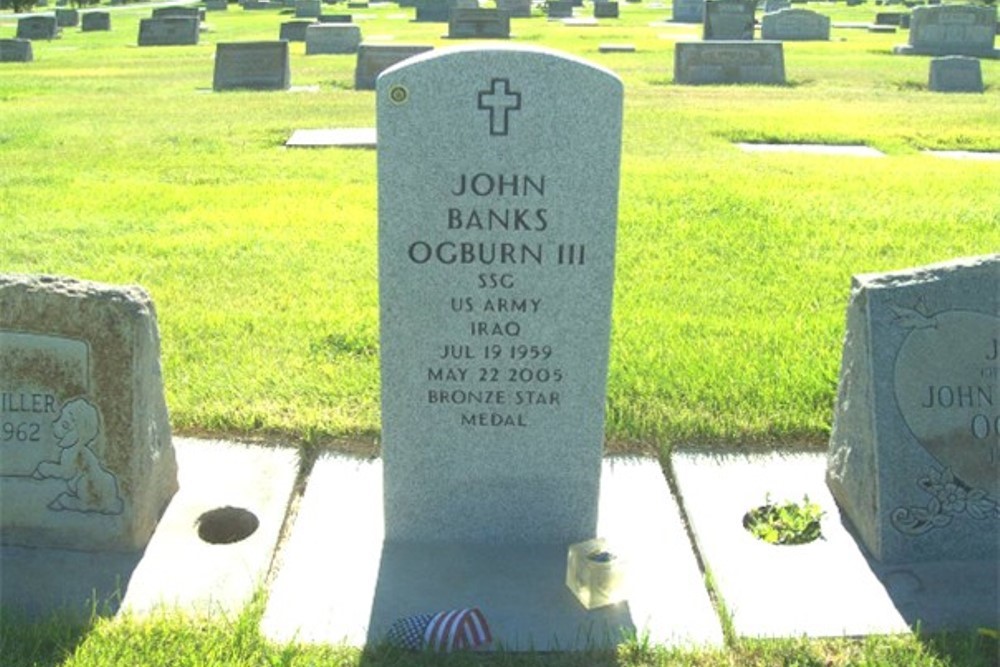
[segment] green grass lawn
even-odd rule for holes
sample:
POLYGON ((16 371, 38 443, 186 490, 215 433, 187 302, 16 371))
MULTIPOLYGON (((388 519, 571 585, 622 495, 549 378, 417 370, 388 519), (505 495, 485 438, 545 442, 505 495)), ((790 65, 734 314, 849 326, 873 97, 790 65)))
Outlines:
MULTIPOLYGON (((673 43, 699 36, 696 26, 663 24, 672 9, 647 3, 621 6, 621 19, 594 28, 566 26, 539 18, 513 20, 514 42, 543 45, 604 65, 624 79, 626 96, 607 432, 612 447, 666 448, 676 443, 823 447, 828 438, 851 274, 897 269, 1000 250, 1000 163, 929 158, 922 149, 1000 150, 1000 61, 982 61, 985 95, 928 93, 929 58, 890 55, 907 37, 835 28, 830 42, 785 43, 787 87, 673 85, 673 43), (885 158, 746 154, 732 145, 738 141, 864 143, 886 152, 885 158), (634 43, 635 54, 600 54, 599 43, 634 43)), ((210 15, 199 46, 137 48, 138 22, 148 7, 114 12, 110 34, 65 30, 62 39, 34 44, 35 63, 0 65, 0 272, 49 273, 146 287, 157 303, 168 405, 176 433, 237 435, 316 446, 377 443, 379 428, 378 324, 375 154, 364 150, 291 150, 282 145, 295 129, 374 126, 374 93, 353 90, 353 56, 305 56, 303 43, 291 45, 293 93, 210 92, 216 42, 275 38, 286 15, 232 9, 210 15)), ((31 630, 3 619, 0 653, 4 665, 409 665, 415 659, 390 652, 269 646, 259 637, 252 608, 241 619, 210 624, 174 617, 151 623, 98 621, 83 629, 54 624, 31 630)), ((455 664, 647 665, 990 665, 996 640, 967 633, 956 638, 893 637, 858 640, 755 642, 731 639, 725 650, 671 652, 633 640, 617 652, 592 656, 457 658, 455 664)), ((355 12, 365 40, 449 46, 444 25, 410 22, 414 10, 385 5, 355 12)), ((872 21, 876 6, 811 3, 836 21, 872 21)), ((14 36, 14 21, 0 13, 0 37, 14 36)))
MULTIPOLYGON (((624 4, 621 18, 596 28, 570 27, 540 18, 513 20, 514 41, 556 48, 607 66, 624 80, 626 92, 617 267, 607 429, 611 443, 824 443, 829 430, 851 274, 900 268, 1000 250, 1000 164, 931 158, 918 152, 925 148, 1000 150, 1000 61, 983 61, 985 95, 927 93, 928 58, 890 55, 907 34, 883 35, 835 28, 830 42, 785 43, 788 87, 672 85, 673 43, 698 36, 696 26, 663 24, 671 8, 624 4), (733 141, 865 143, 889 154, 883 159, 744 154, 733 141), (599 54, 603 42, 635 43, 636 54, 599 54)), ((341 440, 374 442, 379 432, 375 153, 361 150, 289 150, 281 146, 295 128, 374 126, 374 94, 353 89, 353 56, 305 56, 303 43, 292 43, 292 82, 306 92, 211 94, 215 42, 276 38, 283 16, 275 12, 211 12, 199 46, 137 48, 138 20, 149 11, 136 8, 112 14, 112 33, 65 32, 60 40, 35 44, 35 63, 3 65, 0 80, 0 266, 4 271, 52 273, 115 283, 137 283, 149 289, 158 307, 168 401, 176 431, 253 435, 314 443, 341 440)), ((411 11, 390 4, 356 12, 365 40, 447 46, 444 25, 410 22, 411 11)), ((872 20, 875 7, 811 4, 838 20, 872 20)), ((0 17, 0 35, 13 36, 14 24, 0 17)))

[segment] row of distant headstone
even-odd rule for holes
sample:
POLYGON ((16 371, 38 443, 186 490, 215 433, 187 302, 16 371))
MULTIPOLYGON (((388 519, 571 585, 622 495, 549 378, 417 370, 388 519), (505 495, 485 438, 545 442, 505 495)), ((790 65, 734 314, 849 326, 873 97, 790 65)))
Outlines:
MULTIPOLYGON (((675 82, 692 84, 730 83, 785 84, 783 41, 830 40, 830 18, 809 9, 790 8, 787 0, 767 0, 761 23, 761 41, 754 42, 756 0, 677 0, 674 5, 674 21, 691 22, 696 15, 703 26, 703 41, 675 44, 675 82)), ((998 58, 1000 51, 993 47, 997 28, 997 11, 995 7, 964 5, 941 5, 915 8, 905 22, 910 28, 909 43, 895 48, 893 53, 941 56, 930 63, 929 90, 944 92, 983 92, 984 88, 979 57, 998 58)))
MULTIPOLYGON (((782 41, 830 40, 830 18, 809 9, 790 8, 789 0, 766 0, 761 25, 762 40, 754 43, 756 0, 675 0, 674 21, 703 23, 703 42, 680 42, 675 45, 674 81, 683 84, 743 83, 783 85, 786 81, 782 41)), ((930 63, 929 89, 944 92, 984 92, 980 59, 1000 56, 994 44, 997 27, 997 8, 971 5, 941 5, 914 8, 912 16, 900 16, 900 23, 910 26, 909 43, 895 48, 896 53, 941 56, 930 63)), ((350 24, 350 14, 323 15, 321 0, 286 0, 281 3, 258 0, 245 0, 244 9, 256 9, 293 6, 298 20, 281 25, 279 40, 306 42, 306 55, 359 53, 354 87, 369 90, 381 69, 431 47, 422 46, 361 47, 361 28, 350 24)), ((213 87, 217 88, 286 89, 290 87, 289 49, 275 41, 219 44, 213 87)), ((510 38, 510 18, 531 17, 531 0, 497 0, 498 9, 481 9, 475 0, 404 0, 400 5, 416 7, 416 22, 449 22, 448 38, 510 38)), ((140 21, 139 46, 197 44, 204 8, 171 7, 154 10, 152 18, 140 21)), ((57 10, 55 16, 24 17, 18 23, 18 39, 0 41, 0 60, 23 61, 32 59, 31 44, 20 40, 55 39, 61 26, 76 25, 76 10, 57 10)), ((546 5, 549 18, 570 18, 583 0, 553 0, 546 5)), ((87 12, 82 15, 82 30, 106 30, 111 27, 108 12, 87 12)), ((593 4, 595 18, 617 18, 618 2, 599 1, 593 4)), ((207 0, 209 10, 227 10, 226 0, 207 0)))

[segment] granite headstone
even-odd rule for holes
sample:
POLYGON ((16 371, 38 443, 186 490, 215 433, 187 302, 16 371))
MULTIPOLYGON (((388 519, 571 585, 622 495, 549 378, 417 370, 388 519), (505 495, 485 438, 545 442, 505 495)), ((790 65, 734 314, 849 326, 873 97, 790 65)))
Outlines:
POLYGON ((0 62, 33 62, 33 52, 31 40, 26 39, 12 38, 14 39, 5 38, 0 40, 0 62))
POLYGON ((754 40, 754 17, 756 5, 756 0, 706 0, 704 9, 703 36, 704 41, 732 40, 745 41, 754 40))
POLYGON ((111 19, 110 12, 104 11, 88 11, 81 14, 81 30, 85 32, 96 31, 111 31, 111 19))
POLYGON ((140 20, 138 40, 138 46, 169 46, 192 45, 198 44, 200 21, 196 18, 170 17, 166 18, 149 18, 140 20))
POLYGON ((147 293, 138 287, 120 287, 60 278, 0 274, 0 507, 0 537, 5 544, 90 550, 135 551, 145 547, 167 503, 177 489, 177 470, 160 369, 159 340, 154 306, 147 293))
POLYGON ((490 544, 566 544, 594 537, 602 452, 621 143, 622 84, 612 73, 568 56, 537 48, 499 47, 439 50, 418 56, 385 71, 377 81, 380 322, 386 541, 455 542, 490 544))
POLYGON ((510 16, 501 10, 480 8, 472 9, 456 8, 450 13, 448 38, 453 39, 487 38, 496 39, 505 39, 510 37, 510 16))
POLYGON ((782 42, 761 40, 754 42, 726 41, 682 42, 675 43, 674 80, 676 84, 757 84, 780 85, 786 84, 782 42))
POLYGON ((279 39, 291 42, 306 42, 306 32, 309 26, 314 24, 315 22, 311 20, 295 20, 291 21, 281 22, 279 30, 279 39))
POLYGON ((828 457, 827 481, 831 491, 871 555, 885 563, 943 560, 997 560, 1000 543, 1000 393, 997 376, 1000 371, 1000 254, 887 273, 856 275, 852 281, 838 391, 828 457))
POLYGON ((766 40, 799 41, 821 41, 830 40, 831 22, 829 17, 809 9, 791 8, 765 14, 761 20, 761 39, 766 40))
POLYGON ((305 40, 306 44, 305 55, 330 54, 352 54, 357 52, 361 42, 361 31, 359 26, 351 24, 331 24, 315 23, 307 26, 305 40))
POLYGON ((295 17, 300 18, 317 18, 322 12, 322 4, 320 0, 295 0, 295 17))
POLYGON ((593 14, 594 18, 619 18, 619 3, 615 1, 601 0, 593 4, 593 14))
POLYGON ((532 14, 532 5, 531 0, 496 0, 496 6, 498 10, 504 11, 512 18, 529 18, 532 14))
POLYGON ((79 12, 75 9, 71 9, 57 8, 54 13, 57 23, 60 28, 69 27, 75 27, 79 25, 79 12))
POLYGON ((929 90, 936 92, 955 92, 984 93, 984 87, 981 64, 978 59, 966 56, 946 56, 931 59, 929 71, 929 90))
POLYGON ((409 58, 433 49, 430 45, 374 44, 363 43, 359 46, 355 72, 354 86, 356 90, 374 90, 378 75, 390 67, 409 58))
POLYGON ((912 54, 941 56, 948 55, 964 55, 985 58, 1000 58, 1000 49, 994 48, 997 26, 997 8, 988 6, 962 5, 918 6, 912 11, 908 44, 894 47, 894 53, 908 55, 912 54))
POLYGON ((672 21, 679 23, 688 23, 699 24, 703 23, 704 17, 704 10, 705 0, 673 0, 672 7, 672 21))
POLYGON ((553 19, 572 18, 574 5, 570 0, 550 0, 547 4, 547 14, 548 18, 553 19))
POLYGON ((218 91, 241 89, 264 90, 287 90, 290 86, 289 42, 285 40, 276 41, 258 41, 218 43, 216 47, 215 63, 213 79, 213 90, 218 91))
POLYGON ((33 15, 19 18, 17 22, 17 27, 16 36, 19 39, 36 40, 50 40, 59 37, 60 30, 57 23, 55 16, 47 15, 33 15))

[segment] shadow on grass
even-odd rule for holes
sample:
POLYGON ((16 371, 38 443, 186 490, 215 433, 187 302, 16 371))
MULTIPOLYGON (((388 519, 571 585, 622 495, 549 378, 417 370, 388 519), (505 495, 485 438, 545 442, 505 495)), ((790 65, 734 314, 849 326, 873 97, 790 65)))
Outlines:
POLYGON ((93 619, 81 620, 77 613, 55 613, 45 620, 30 617, 22 612, 5 607, 0 607, 0 654, 4 667, 55 667, 62 664, 65 659, 74 653, 78 645, 82 643, 93 626, 93 619))

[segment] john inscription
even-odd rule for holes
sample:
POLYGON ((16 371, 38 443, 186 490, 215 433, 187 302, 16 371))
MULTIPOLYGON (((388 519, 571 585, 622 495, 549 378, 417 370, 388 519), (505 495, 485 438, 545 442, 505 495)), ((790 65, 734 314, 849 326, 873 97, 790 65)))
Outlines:
POLYGON ((407 256, 415 264, 504 266, 503 272, 476 272, 469 283, 456 282, 456 288, 466 287, 470 292, 448 296, 447 311, 474 319, 456 320, 453 326, 444 327, 425 377, 428 385, 452 385, 446 388, 428 387, 426 404, 440 410, 458 409, 453 418, 464 428, 526 428, 536 410, 558 410, 561 404, 558 386, 567 379, 565 370, 556 363, 559 358, 558 341, 541 337, 542 326, 532 325, 545 317, 552 304, 532 292, 532 281, 517 270, 522 266, 540 267, 549 264, 569 269, 586 265, 586 244, 506 241, 514 235, 547 232, 560 222, 545 204, 550 180, 543 174, 518 174, 477 171, 458 174, 441 199, 447 203, 442 229, 447 240, 416 240, 409 243, 407 256), (514 197, 525 206, 509 206, 514 197), (512 341, 484 343, 483 338, 512 341), (464 205, 471 198, 477 205, 464 205))
POLYGON ((997 389, 998 346, 996 333, 1000 327, 1000 318, 972 311, 953 310, 930 314, 919 304, 916 308, 896 308, 897 325, 909 329, 900 348, 895 365, 895 392, 898 405, 907 426, 917 440, 944 468, 949 469, 965 484, 995 495, 996 481, 1000 468, 1000 393, 997 389))

